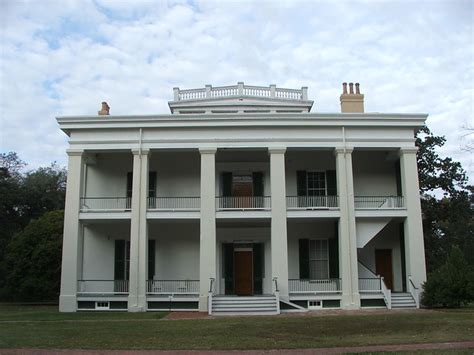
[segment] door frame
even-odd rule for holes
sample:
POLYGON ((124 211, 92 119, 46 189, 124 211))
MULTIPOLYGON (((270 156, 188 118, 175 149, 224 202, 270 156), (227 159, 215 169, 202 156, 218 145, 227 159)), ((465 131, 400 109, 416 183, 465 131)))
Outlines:
POLYGON ((254 254, 253 247, 253 242, 251 246, 239 247, 237 242, 235 245, 234 243, 234 251, 233 249, 234 255, 233 261, 234 265, 234 281, 233 279, 234 285, 234 292, 237 296, 236 289, 236 270, 237 270, 236 266, 236 262, 235 253, 238 252, 250 252, 251 254, 251 259, 250 257, 251 263, 251 277, 250 281, 251 287, 251 294, 249 295, 253 296, 254 294, 254 270, 253 259, 254 257, 253 252, 254 254))

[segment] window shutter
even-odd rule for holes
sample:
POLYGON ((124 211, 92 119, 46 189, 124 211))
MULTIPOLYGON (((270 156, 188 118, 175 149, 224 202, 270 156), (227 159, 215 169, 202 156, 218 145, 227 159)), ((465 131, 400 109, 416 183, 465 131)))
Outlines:
POLYGON ((153 279, 155 275, 155 240, 148 239, 148 280, 153 280, 153 279))
POLYGON ((309 279, 309 239, 299 239, 299 278, 302 279, 309 279))
POLYGON ((306 171, 297 171, 297 195, 300 196, 306 196, 307 194, 307 175, 306 171))
POLYGON ((156 171, 150 171, 149 174, 149 184, 148 193, 148 197, 156 197, 156 181, 157 175, 156 171))
POLYGON ((335 238, 331 238, 328 240, 329 256, 329 277, 332 278, 339 278, 339 257, 338 238, 339 240, 337 222, 336 225, 336 234, 335 238))
POLYGON ((254 294, 262 294, 263 289, 262 285, 263 277, 263 263, 264 259, 263 250, 263 243, 253 243, 253 276, 254 286, 253 288, 254 294))
POLYGON ((232 173, 230 172, 223 172, 222 175, 222 193, 224 197, 228 197, 232 196, 232 173))
POLYGON ((114 269, 114 280, 124 280, 125 278, 125 240, 115 240, 115 248, 114 269))
POLYGON ((396 184, 397 196, 402 196, 401 178, 400 161, 397 161, 395 165, 395 170, 396 184))
POLYGON ((126 196, 126 197, 130 198, 132 197, 133 183, 133 172, 128 172, 127 175, 126 196))
POLYGON ((264 188, 263 173, 261 172, 255 172, 252 174, 253 182, 253 196, 263 196, 264 194, 264 188))
POLYGON ((223 243, 224 264, 224 268, 225 288, 225 294, 234 294, 234 247, 232 243, 223 243))
POLYGON ((326 171, 327 191, 328 196, 336 196, 337 194, 337 185, 336 170, 330 170, 326 171))

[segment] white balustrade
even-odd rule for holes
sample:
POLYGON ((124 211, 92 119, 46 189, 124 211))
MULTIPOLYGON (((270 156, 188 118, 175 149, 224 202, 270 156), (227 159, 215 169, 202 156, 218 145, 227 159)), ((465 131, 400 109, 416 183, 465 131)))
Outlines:
POLYGON ((165 294, 169 295, 176 294, 184 294, 188 295, 199 294, 199 280, 147 280, 147 294, 165 294))
POLYGON ((198 211, 200 208, 200 197, 148 197, 148 210, 174 211, 198 211))
POLYGON ((338 196, 328 196, 287 196, 287 209, 317 209, 338 208, 338 196))
POLYGON ((78 289, 77 293, 80 295, 118 295, 127 295, 129 291, 129 280, 78 280, 78 289))
POLYGON ((381 290, 381 279, 378 277, 374 277, 372 278, 359 278, 359 292, 380 292, 381 290))
POLYGON ((404 198, 401 196, 354 196, 355 209, 404 209, 404 198))
POLYGON ((323 279, 319 280, 301 279, 289 279, 288 287, 289 287, 289 293, 337 293, 341 291, 341 279, 323 279))
POLYGON ((235 197, 233 196, 229 197, 225 197, 221 196, 216 198, 217 206, 217 210, 269 210, 271 206, 271 198, 268 196, 243 196, 235 197))
POLYGON ((131 197, 85 197, 80 199, 80 208, 81 212, 107 211, 125 211, 130 210, 131 206, 131 197))

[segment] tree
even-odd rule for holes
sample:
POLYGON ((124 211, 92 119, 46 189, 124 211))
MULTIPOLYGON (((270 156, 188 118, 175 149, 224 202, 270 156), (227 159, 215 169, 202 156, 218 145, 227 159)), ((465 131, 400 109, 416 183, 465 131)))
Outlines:
POLYGON ((446 260, 453 245, 459 245, 464 253, 464 257, 470 264, 474 266, 474 236, 473 213, 471 206, 474 196, 472 187, 467 185, 467 176, 460 163, 454 161, 450 158, 441 158, 437 152, 438 148, 443 146, 445 142, 445 137, 434 136, 426 126, 416 133, 416 144, 419 148, 417 157, 418 163, 422 211, 423 215, 423 224, 427 270, 429 274, 440 267, 446 260))
POLYGON ((4 292, 10 300, 21 301, 43 301, 56 300, 59 294, 63 227, 64 211, 54 211, 45 213, 42 217, 31 221, 23 231, 15 235, 7 247, 6 263, 9 267, 4 292))
POLYGON ((430 307, 458 307, 464 304, 474 301, 474 276, 473 267, 469 265, 464 259, 462 251, 458 246, 454 246, 451 251, 447 261, 442 266, 432 273, 423 287, 424 289, 422 300, 423 305, 430 307))

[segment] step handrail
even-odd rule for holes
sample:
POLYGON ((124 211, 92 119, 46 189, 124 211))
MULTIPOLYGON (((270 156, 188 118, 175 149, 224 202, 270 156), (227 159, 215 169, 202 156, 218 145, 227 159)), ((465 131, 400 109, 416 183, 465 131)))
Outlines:
POLYGON ((211 315, 212 315, 212 309, 213 287, 215 279, 216 278, 210 278, 210 283, 208 297, 208 314, 211 315))
POLYGON ((412 279, 411 275, 408 276, 409 282, 409 291, 413 298, 415 302, 416 306, 416 308, 420 308, 420 292, 418 287, 416 287, 412 279))
POLYGON ((390 309, 392 308, 391 301, 391 290, 386 286, 383 275, 381 278, 380 276, 380 282, 381 290, 383 294, 385 303, 386 303, 388 309, 390 309))

